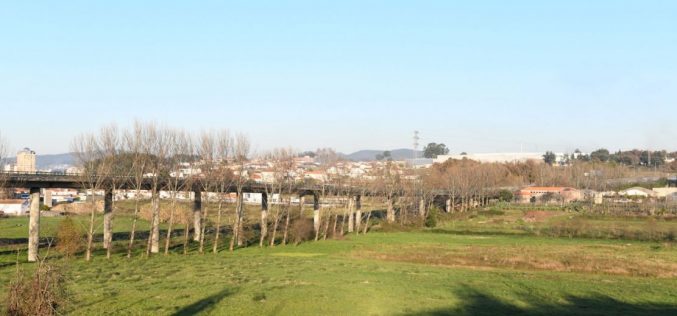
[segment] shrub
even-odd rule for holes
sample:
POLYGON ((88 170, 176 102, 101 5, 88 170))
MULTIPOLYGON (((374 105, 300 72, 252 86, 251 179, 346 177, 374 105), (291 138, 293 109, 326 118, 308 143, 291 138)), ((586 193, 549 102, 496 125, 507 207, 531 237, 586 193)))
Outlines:
POLYGON ((437 226, 437 222, 438 210, 436 207, 432 207, 428 212, 428 213, 425 220, 425 226, 429 228, 433 228, 437 226))
POLYGON ((506 189, 499 191, 498 195, 499 201, 504 202, 509 202, 513 201, 514 197, 514 194, 509 190, 504 190, 506 189))
POLYGON ((48 206, 43 204, 42 205, 41 204, 39 208, 40 210, 41 211, 49 211, 52 209, 48 206))
POLYGON ((300 218, 294 220, 291 225, 290 230, 290 236, 292 241, 296 244, 298 244, 304 241, 313 240, 315 237, 313 220, 304 218, 300 218))
POLYGON ((73 257, 77 253, 81 251, 84 247, 84 233, 71 217, 67 217, 59 223, 57 233, 57 244, 56 249, 67 258, 73 257))
POLYGON ((32 275, 27 274, 20 270, 17 270, 15 277, 10 283, 6 304, 8 315, 58 315, 66 302, 67 295, 65 285, 65 278, 60 268, 43 262, 41 262, 32 275))

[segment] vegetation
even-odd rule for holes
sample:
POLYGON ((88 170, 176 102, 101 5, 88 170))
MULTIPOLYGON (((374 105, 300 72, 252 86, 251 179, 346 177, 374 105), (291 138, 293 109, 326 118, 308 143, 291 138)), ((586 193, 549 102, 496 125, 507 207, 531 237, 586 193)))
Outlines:
POLYGON ((445 155, 449 153, 449 149, 447 148, 445 144, 441 143, 440 144, 434 143, 430 143, 423 149, 424 157, 427 158, 435 158, 440 155, 445 155))
MULTIPOLYGON (((512 210, 499 206, 479 211, 451 214, 437 214, 437 228, 399 232, 374 232, 364 235, 349 235, 340 240, 305 242, 314 238, 311 220, 293 220, 291 236, 298 246, 254 247, 240 249, 233 253, 199 254, 199 242, 191 241, 186 256, 177 239, 168 256, 144 257, 145 245, 136 245, 132 259, 126 258, 124 233, 132 227, 128 214, 116 217, 116 236, 113 255, 109 261, 104 258, 105 250, 97 247, 90 263, 80 260, 70 261, 63 275, 73 300, 59 309, 64 313, 78 315, 110 313, 140 314, 144 313, 186 315, 199 313, 212 314, 431 314, 488 315, 510 313, 531 315, 554 314, 594 315, 611 313, 629 315, 671 315, 677 310, 675 279, 677 275, 677 253, 671 240, 651 241, 567 233, 545 234, 559 225, 589 229, 620 228, 645 232, 674 230, 677 223, 651 217, 639 218, 596 216, 554 210, 541 212, 512 210)), ((16 251, 0 252, 0 282, 10 282, 16 259, 16 251)), ((88 225, 88 216, 75 216, 70 219, 46 218, 41 225, 49 227, 64 227, 58 221, 67 220, 84 227, 88 225)), ((3 240, 25 237, 25 226, 19 226, 16 234, 9 230, 1 230, 3 240)), ((18 226, 26 218, 10 218, 0 220, 4 227, 18 226)), ((147 221, 139 220, 139 233, 144 234, 151 227, 147 221)), ((102 222, 95 222, 97 237, 102 231, 102 222)), ((49 261, 58 264, 62 259, 53 254, 49 261)), ((1 295, 8 297, 9 290, 2 289, 1 295)), ((206 247, 210 247, 211 238, 205 238, 206 247)), ((8 300, 1 304, 9 308, 8 300)), ((29 270, 33 267, 19 264, 29 270)))

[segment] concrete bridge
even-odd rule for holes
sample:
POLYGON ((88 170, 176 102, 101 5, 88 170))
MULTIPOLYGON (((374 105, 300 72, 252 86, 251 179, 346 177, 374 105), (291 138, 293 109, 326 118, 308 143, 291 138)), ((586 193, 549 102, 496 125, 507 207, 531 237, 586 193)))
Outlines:
MULTIPOLYGON (((107 217, 112 218, 113 190, 132 190, 136 189, 156 191, 169 188, 171 180, 173 188, 182 188, 178 191, 192 191, 194 195, 193 204, 193 219, 196 232, 200 230, 202 223, 202 192, 237 193, 262 193, 261 209, 263 213, 268 211, 268 193, 273 192, 273 187, 269 184, 250 182, 240 184, 230 183, 219 190, 213 190, 216 186, 199 177, 182 179, 162 180, 146 177, 140 183, 136 183, 132 177, 113 177, 99 178, 94 176, 89 178, 80 174, 57 173, 47 172, 24 173, 12 172, 0 172, 0 186, 10 188, 28 188, 30 193, 30 210, 28 248, 28 261, 33 262, 38 260, 40 211, 40 189, 63 188, 104 191, 104 223, 107 217), (91 184, 98 182, 96 188, 91 184)), ((281 191, 286 194, 293 194, 302 197, 309 195, 313 196, 313 206, 315 229, 319 231, 320 219, 320 196, 327 193, 338 193, 355 198, 356 213, 361 214, 361 195, 377 193, 373 191, 367 192, 359 188, 324 185, 295 184, 291 186, 284 186, 281 191)), ((106 235, 106 227, 103 234, 106 235)))

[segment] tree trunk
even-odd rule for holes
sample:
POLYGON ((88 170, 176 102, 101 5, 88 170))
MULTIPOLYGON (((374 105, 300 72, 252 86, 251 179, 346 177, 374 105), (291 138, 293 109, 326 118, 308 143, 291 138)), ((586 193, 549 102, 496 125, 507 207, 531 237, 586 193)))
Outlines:
POLYGON ((395 215, 393 203, 393 199, 391 195, 390 194, 387 198, 387 222, 390 223, 394 223, 395 221, 395 215))
POLYGON ((280 214, 281 205, 278 205, 274 218, 273 228, 272 230, 270 239, 269 244, 270 247, 274 247, 278 228, 279 224, 280 214))
POLYGON ((368 215, 366 219, 363 231, 363 234, 366 234, 368 231, 369 223, 371 215, 371 212, 368 212, 368 215))
POLYGON ((326 240, 328 232, 329 224, 330 224, 331 214, 327 214, 325 220, 326 223, 325 224, 323 234, 323 240, 326 240))
POLYGON ((347 210, 344 209, 344 212, 342 216, 342 224, 340 228, 340 232, 341 236, 344 236, 345 234, 345 229, 347 213, 347 210))
POLYGON ((237 243, 238 247, 242 247, 245 246, 244 231, 244 204, 242 199, 241 198, 239 205, 238 212, 238 228, 237 243))
POLYGON ((201 196, 202 194, 201 190, 199 190, 194 192, 193 216, 193 223, 194 233, 193 240, 198 242, 201 240, 202 224, 202 200, 201 196))
POLYGON ((354 218, 355 226, 355 230, 356 234, 360 235, 360 231, 362 215, 361 201, 356 198, 356 210, 354 218))
POLYGON ((186 255, 187 255, 188 251, 189 235, 189 230, 190 226, 188 222, 186 222, 185 227, 184 235, 183 250, 183 254, 186 255))
POLYGON ((336 214, 335 213, 334 226, 333 224, 332 234, 332 238, 335 238, 336 236, 337 227, 338 217, 340 215, 336 214))
POLYGON ((267 224, 268 211, 266 210, 262 210, 261 213, 261 233, 259 247, 262 248, 265 240, 267 236, 268 222, 267 224))
POLYGON ((110 258, 110 251, 108 251, 111 245, 112 239, 112 223, 113 207, 112 209, 113 192, 110 190, 105 190, 104 197, 104 211, 103 218, 104 216, 103 230, 103 248, 107 250, 107 258, 110 258))
POLYGON ((237 199, 235 211, 235 217, 233 225, 233 232, 230 243, 229 247, 229 251, 233 253, 236 241, 239 241, 239 236, 240 232, 239 231, 240 227, 241 227, 239 222, 241 218, 239 213, 242 202, 242 195, 243 194, 239 193, 237 195, 237 199))
POLYGON ((168 224, 168 228, 166 236, 164 252, 165 255, 168 255, 171 242, 172 231, 173 227, 175 213, 176 203, 176 198, 174 195, 172 198, 172 203, 170 212, 170 216, 168 224))
POLYGON ((152 209, 153 207, 152 234, 151 249, 151 253, 159 253, 159 245, 160 233, 159 229, 160 223, 160 203, 159 194, 160 193, 156 192, 153 198, 152 209))
POLYGON ((139 193, 137 189, 137 193, 135 197, 135 206, 132 224, 132 226, 130 234, 130 238, 127 251, 127 258, 131 258, 132 254, 133 244, 134 246, 135 233, 138 219, 139 205, 139 201, 138 197, 139 193))
MULTIPOLYGON (((94 231, 94 222, 96 209, 96 205, 93 200, 93 197, 92 199, 92 203, 90 217, 90 221, 89 225, 87 241, 86 256, 86 261, 90 261, 92 256, 93 237, 94 231)), ((38 202, 39 204, 39 200, 38 198, 38 202)))
POLYGON ((290 222, 291 212, 291 208, 290 204, 285 213, 285 224, 284 228, 283 235, 282 245, 286 245, 288 240, 288 235, 290 222))
POLYGON ((425 199, 421 199, 419 202, 419 215, 421 218, 425 218, 426 216, 425 203, 425 199))
POLYGON ((221 226, 222 212, 222 207, 223 201, 221 196, 219 196, 219 202, 217 211, 217 215, 216 228, 213 247, 213 252, 214 254, 218 253, 218 247, 220 235, 221 226))
POLYGON ((206 205, 204 208, 203 215, 202 213, 203 216, 201 220, 201 227, 199 245, 199 253, 204 253, 204 246, 206 226, 206 221, 208 214, 208 208, 206 205))
POLYGON ((354 202, 353 198, 350 198, 348 202, 348 233, 353 233, 354 231, 354 212, 353 208, 354 202))
POLYGON ((321 223, 320 211, 319 209, 315 209, 313 212, 314 231, 315 233, 315 241, 319 240, 320 229, 321 223))

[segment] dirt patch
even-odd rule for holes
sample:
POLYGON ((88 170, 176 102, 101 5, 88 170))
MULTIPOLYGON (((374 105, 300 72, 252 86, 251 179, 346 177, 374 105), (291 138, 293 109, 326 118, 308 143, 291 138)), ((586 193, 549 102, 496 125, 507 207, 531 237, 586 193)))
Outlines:
POLYGON ((543 222, 550 218, 560 215, 564 214, 560 212, 546 211, 527 211, 523 217, 522 219, 526 222, 543 222))
POLYGON ((670 278, 677 277, 677 263, 667 261, 655 258, 650 258, 618 256, 611 254, 593 254, 582 251, 580 247, 571 247, 559 248, 550 252, 543 252, 531 247, 504 247, 482 246, 468 246, 455 249, 443 249, 436 247, 404 248, 396 252, 390 252, 367 250, 353 251, 353 257, 441 266, 476 268, 482 267, 519 269, 526 270, 543 270, 565 272, 579 272, 651 277, 670 278))

